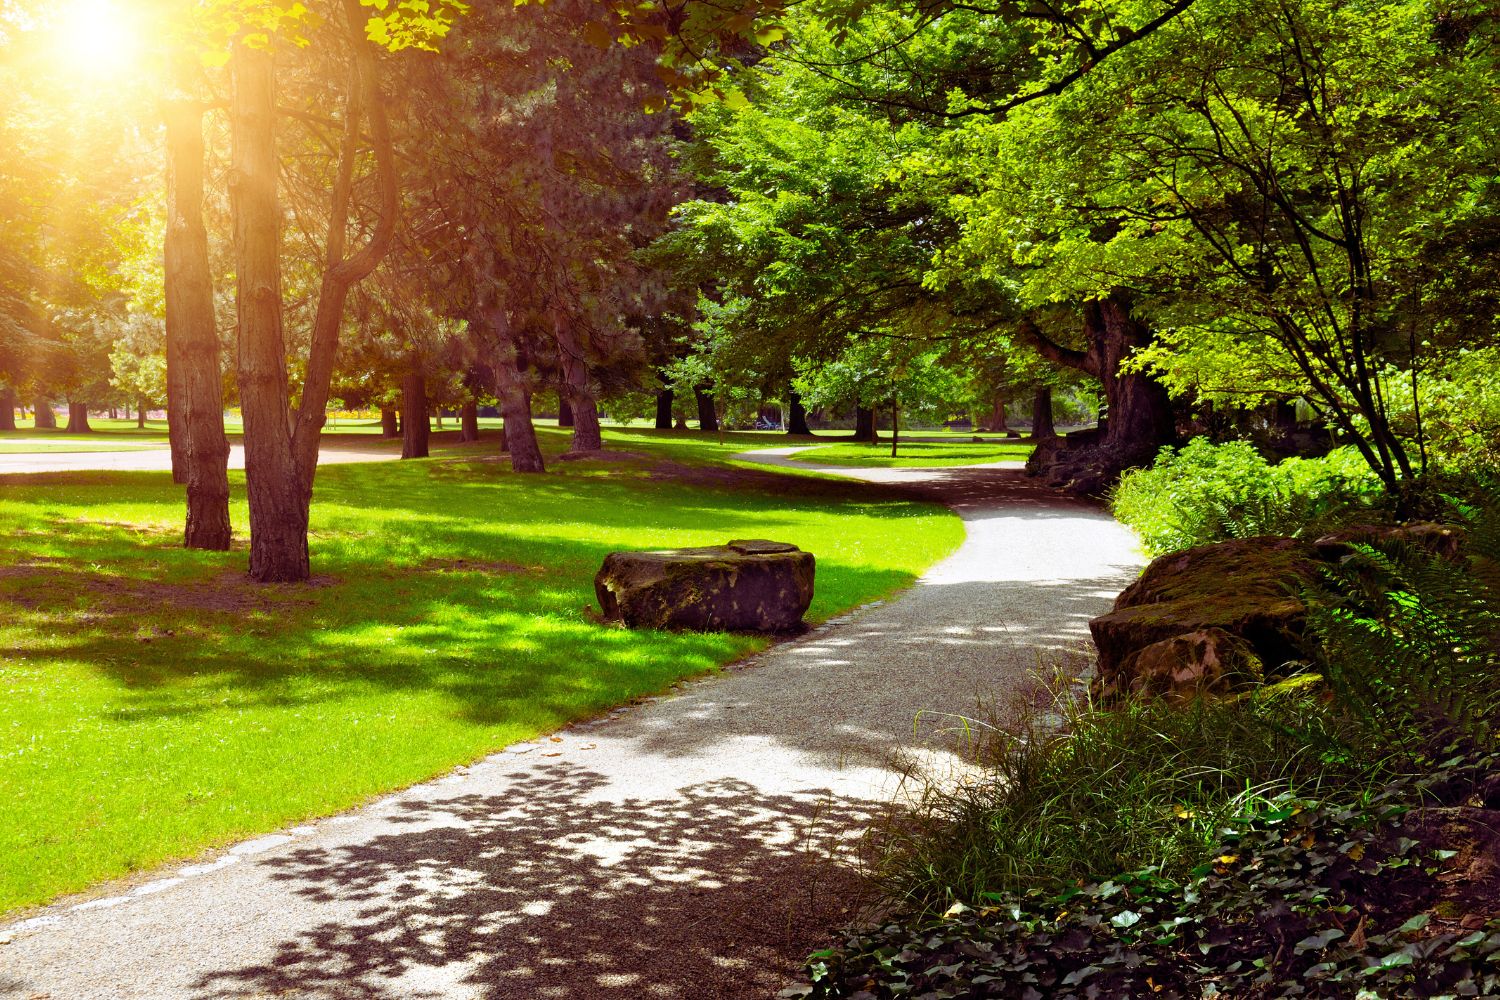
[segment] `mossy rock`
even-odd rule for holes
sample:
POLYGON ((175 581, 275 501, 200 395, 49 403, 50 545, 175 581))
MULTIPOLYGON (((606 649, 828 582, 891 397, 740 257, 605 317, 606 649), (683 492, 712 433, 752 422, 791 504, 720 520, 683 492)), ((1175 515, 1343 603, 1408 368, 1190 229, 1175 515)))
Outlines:
POLYGON ((1137 580, 1118 597, 1112 611, 1091 621, 1090 626, 1099 655, 1095 691, 1107 697, 1141 687, 1130 674, 1132 660, 1147 647, 1194 633, 1222 632, 1243 642, 1245 649, 1234 654, 1254 657, 1272 677, 1281 665, 1299 657, 1307 610, 1299 594, 1302 587, 1316 579, 1319 562, 1314 547, 1294 539, 1264 536, 1225 542, 1170 554, 1154 560, 1137 580))
POLYGON ((684 629, 710 631, 788 632, 798 629, 814 594, 815 557, 792 544, 763 540, 734 540, 722 546, 609 554, 595 579, 596 594, 605 619, 622 621, 630 628, 684 629))

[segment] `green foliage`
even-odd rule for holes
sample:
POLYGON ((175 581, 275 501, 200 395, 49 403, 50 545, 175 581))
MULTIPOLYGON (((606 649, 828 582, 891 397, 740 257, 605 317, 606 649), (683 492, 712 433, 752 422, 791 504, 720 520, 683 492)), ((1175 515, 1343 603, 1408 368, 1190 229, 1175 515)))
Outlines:
POLYGON ((1369 743, 1397 750, 1459 738, 1485 745, 1495 740, 1500 717, 1500 495, 1490 495, 1470 516, 1464 554, 1454 557, 1439 556, 1408 543, 1392 542, 1359 545, 1337 565, 1325 570, 1325 583, 1309 594, 1309 626, 1316 637, 1320 665, 1342 706, 1365 724, 1369 743))
POLYGON ((1199 701, 1188 706, 1136 701, 1106 712, 1066 697, 1062 702, 1064 721, 1031 718, 1013 731, 994 729, 982 749, 983 778, 953 788, 930 786, 919 809, 879 832, 873 871, 884 896, 907 912, 936 914, 955 901, 978 906, 991 892, 1060 891, 1077 881, 1150 866, 1173 878, 1184 876, 1216 838, 1224 823, 1289 790, 1312 796, 1358 780, 1358 770, 1340 762, 1342 741, 1334 720, 1312 708, 1311 699, 1295 690, 1231 703, 1199 701))
POLYGON ((1379 483, 1352 449, 1340 449, 1319 459, 1290 459, 1271 464, 1247 442, 1233 441, 1215 445, 1205 438, 1196 438, 1180 449, 1163 448, 1153 466, 1127 473, 1116 488, 1111 501, 1115 515, 1138 533, 1147 552, 1154 555, 1233 538, 1267 534, 1314 538, 1351 518, 1369 518, 1371 508, 1380 498, 1379 483))
POLYGON ((841 947, 815 954, 808 964, 812 985, 791 995, 821 1000, 955 997, 1077 1000, 1120 997, 1352 998, 1491 996, 1500 990, 1500 919, 1474 929, 1438 925, 1427 911, 1451 877, 1444 862, 1455 852, 1437 846, 1410 818, 1419 806, 1463 804, 1500 765, 1500 756, 1479 754, 1448 759, 1423 779, 1397 778, 1364 801, 1313 801, 1285 796, 1229 826, 1188 877, 1177 879, 1153 867, 1071 888, 988 894, 976 907, 954 906, 943 917, 851 935, 841 947))

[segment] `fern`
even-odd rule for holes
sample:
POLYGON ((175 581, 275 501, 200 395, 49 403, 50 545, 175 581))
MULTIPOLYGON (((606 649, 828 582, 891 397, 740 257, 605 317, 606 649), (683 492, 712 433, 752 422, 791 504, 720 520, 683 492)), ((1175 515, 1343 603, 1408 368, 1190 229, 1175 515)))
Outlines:
POLYGON ((1454 512, 1469 523, 1465 559, 1447 560, 1408 544, 1359 545, 1341 564, 1326 571, 1325 580, 1309 592, 1309 624, 1319 643, 1323 671, 1337 699, 1381 740, 1396 748, 1459 738, 1493 744, 1500 712, 1500 578, 1496 578, 1500 550, 1500 504, 1493 502, 1454 512))

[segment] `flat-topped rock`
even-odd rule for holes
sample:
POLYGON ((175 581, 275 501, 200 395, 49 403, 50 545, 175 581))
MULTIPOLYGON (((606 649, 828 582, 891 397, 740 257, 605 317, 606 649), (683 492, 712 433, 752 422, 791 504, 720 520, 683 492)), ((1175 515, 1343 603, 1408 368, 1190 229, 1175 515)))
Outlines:
POLYGON ((690 629, 694 630, 784 632, 799 628, 814 593, 815 558, 792 544, 760 539, 732 540, 721 546, 649 551, 610 553, 595 579, 596 595, 605 619, 622 621, 631 628, 690 629))

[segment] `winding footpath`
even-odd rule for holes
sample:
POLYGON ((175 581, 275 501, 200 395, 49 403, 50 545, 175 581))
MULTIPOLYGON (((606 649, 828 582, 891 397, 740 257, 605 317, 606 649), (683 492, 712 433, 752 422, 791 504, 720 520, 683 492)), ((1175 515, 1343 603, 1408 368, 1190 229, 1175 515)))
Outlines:
MULTIPOLYGON (((828 929, 854 918, 846 857, 856 836, 903 788, 901 774, 911 766, 943 767, 956 716, 981 715, 1051 662, 1080 662, 1089 618, 1104 611, 1141 564, 1130 533, 1097 508, 1063 498, 1005 466, 870 470, 810 466, 869 481, 898 484, 951 506, 967 523, 965 544, 896 599, 859 610, 714 677, 684 685, 672 694, 503 752, 355 811, 237 845, 213 858, 0 928, 0 998, 7 1000, 222 1000, 258 997, 381 1000, 578 998, 766 998, 794 982, 801 957, 825 941, 828 929)), ((765 449, 741 457, 784 465, 793 449, 765 449)))

